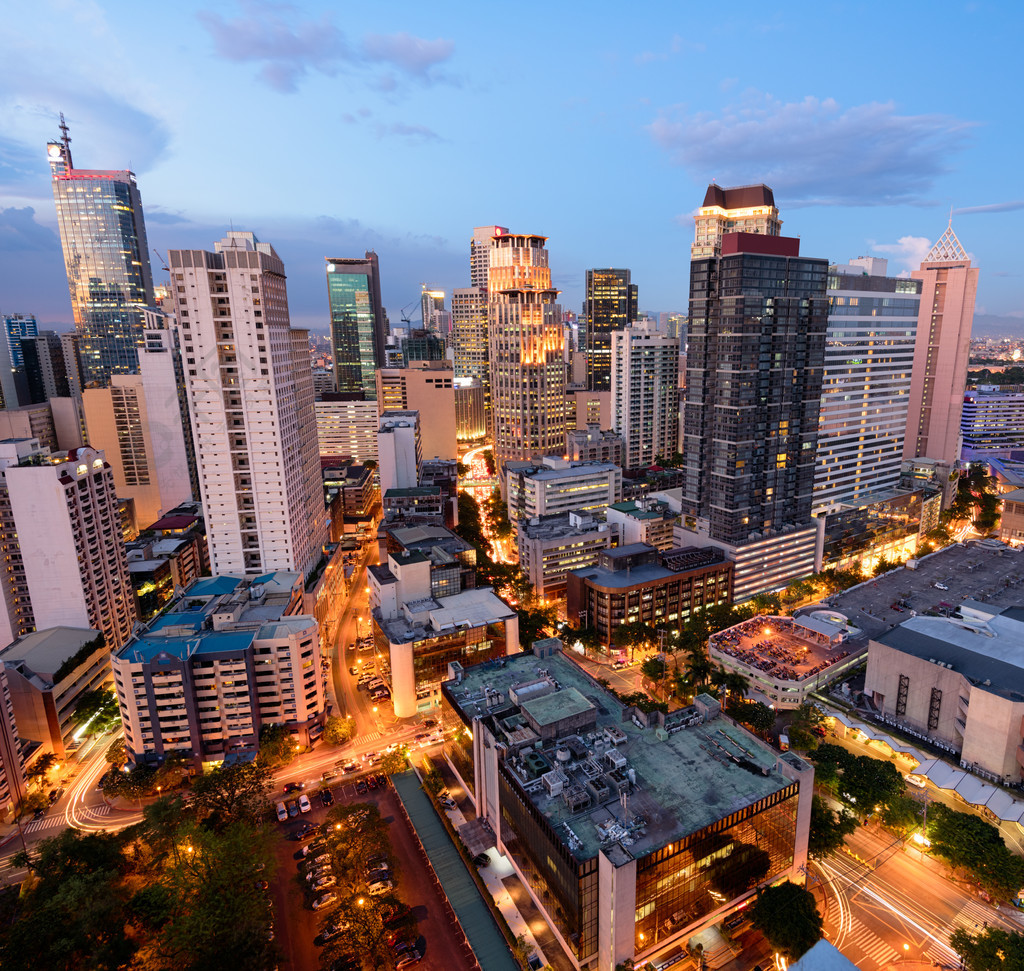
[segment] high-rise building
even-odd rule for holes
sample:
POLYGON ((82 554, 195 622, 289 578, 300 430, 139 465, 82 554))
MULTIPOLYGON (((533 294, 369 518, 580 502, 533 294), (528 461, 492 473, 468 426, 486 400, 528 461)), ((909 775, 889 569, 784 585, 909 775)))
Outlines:
POLYGON ((6 644, 30 630, 56 627, 92 628, 101 631, 111 649, 127 642, 136 620, 136 606, 122 540, 118 504, 112 472, 102 452, 85 446, 54 456, 33 440, 0 442, 0 468, 3 480, 0 490, 0 529, 7 567, 3 608, 0 612, 0 639, 6 644))
POLYGON ((586 273, 586 288, 583 308, 588 390, 598 391, 611 389, 612 335, 623 330, 637 318, 638 290, 636 285, 631 283, 629 269, 588 269, 586 273))
POLYGON ((283 263, 270 244, 261 242, 250 232, 232 231, 215 245, 215 251, 171 250, 168 254, 173 283, 178 295, 178 316, 195 447, 213 572, 250 574, 286 570, 308 573, 320 559, 327 529, 316 439, 308 332, 290 327, 283 263))
POLYGON ((378 438, 379 472, 382 497, 394 489, 416 489, 419 485, 419 477, 423 459, 422 451, 420 414, 415 411, 396 411, 385 411, 381 416, 378 438))
POLYGON ((489 418, 490 404, 490 381, 488 357, 488 294, 486 289, 472 287, 453 290, 451 311, 454 375, 457 379, 478 380, 483 390, 485 401, 485 418, 489 418))
POLYGON ((818 434, 814 503, 815 512, 834 508, 837 503, 856 502, 865 494, 899 486, 921 287, 920 281, 886 276, 887 260, 860 258, 829 268, 828 289, 829 310, 818 434))
MULTIPOLYGON (((401 352, 401 362, 397 367, 407 367, 412 361, 446 361, 446 350, 444 338, 435 333, 421 329, 413 329, 407 337, 402 337, 400 342, 401 352)), ((381 367, 393 367, 388 362, 381 367)))
POLYGON ((669 458, 677 452, 679 427, 679 402, 678 373, 679 340, 657 331, 653 321, 643 321, 611 333, 611 388, 613 407, 613 428, 625 442, 625 468, 637 469, 652 465, 656 457, 669 458))
POLYGON ((5 314, 0 317, 0 322, 3 326, 3 337, 7 342, 11 364, 15 368, 21 368, 23 364, 21 341, 34 337, 38 334, 36 316, 28 314, 5 314))
POLYGON ((154 304, 154 290, 141 199, 133 172, 125 170, 78 170, 73 165, 68 134, 62 118, 62 139, 47 143, 54 196, 75 324, 78 333, 83 383, 104 385, 112 374, 136 374, 138 349, 143 344, 144 308, 154 304))
POLYGON ((450 331, 451 320, 448 312, 445 307, 446 295, 445 290, 429 289, 424 284, 421 294, 421 311, 422 329, 446 339, 450 331))
POLYGON ((479 379, 455 377, 454 382, 454 392, 457 441, 462 442, 474 442, 484 439, 487 429, 484 390, 479 379))
POLYGON ((359 463, 377 462, 377 433, 379 425, 379 418, 376 401, 363 399, 361 395, 332 393, 323 395, 314 404, 318 448, 321 458, 337 462, 343 460, 359 463))
POLYGON ((560 306, 556 303, 559 291, 552 286, 545 237, 526 234, 504 234, 493 237, 489 269, 489 357, 494 455, 499 468, 508 460, 524 460, 537 455, 562 455, 565 447, 565 389, 564 338, 560 306))
POLYGON ((470 244, 470 286, 487 292, 488 288, 490 257, 493 237, 506 234, 510 231, 504 227, 493 225, 487 226, 475 227, 470 244))
POLYGON ((375 252, 367 251, 364 258, 326 258, 326 264, 331 334, 334 358, 334 371, 337 390, 342 393, 361 392, 370 400, 375 394, 374 371, 385 364, 385 347, 387 335, 386 319, 381 301, 378 259, 375 252))
POLYGON ((25 794, 25 782, 23 770, 23 757, 15 719, 13 702, 5 670, 0 666, 0 818, 5 822, 13 820, 15 812, 20 808, 20 802, 25 794))
POLYGON ((426 418, 421 422, 420 431, 423 459, 457 460, 457 435, 454 378, 448 361, 416 361, 401 369, 382 369, 377 371, 377 401, 381 414, 390 411, 417 411, 426 418))
POLYGON ((780 236, 782 223, 771 189, 763 184, 726 188, 711 184, 708 188, 704 201, 695 219, 695 241, 691 248, 691 259, 714 257, 720 254, 723 235, 730 233, 750 233, 772 236, 780 236))
POLYGON ((911 278, 922 281, 922 286, 903 459, 926 457, 954 466, 960 455, 960 425, 967 374, 970 341, 979 271, 971 266, 971 261, 954 233, 950 224, 911 278))
POLYGON ((44 331, 35 336, 22 339, 20 348, 28 394, 28 403, 41 403, 55 397, 70 398, 72 391, 67 372, 63 343, 60 335, 52 331, 44 331))

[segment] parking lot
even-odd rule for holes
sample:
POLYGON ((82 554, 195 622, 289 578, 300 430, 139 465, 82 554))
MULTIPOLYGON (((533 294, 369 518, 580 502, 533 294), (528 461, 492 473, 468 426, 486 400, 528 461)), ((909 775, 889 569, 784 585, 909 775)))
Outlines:
POLYGON ((952 612, 963 600, 973 599, 997 606, 1020 605, 1024 599, 1024 553, 989 548, 973 543, 968 546, 954 545, 920 561, 915 571, 903 568, 830 598, 827 602, 849 618, 850 623, 864 631, 863 637, 876 637, 910 617, 912 611, 919 615, 929 612, 941 615, 952 612))

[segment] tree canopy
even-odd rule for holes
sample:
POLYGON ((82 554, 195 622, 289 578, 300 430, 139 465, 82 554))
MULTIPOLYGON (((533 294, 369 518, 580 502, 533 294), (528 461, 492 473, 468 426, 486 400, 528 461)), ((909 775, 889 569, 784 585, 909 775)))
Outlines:
POLYGON ((968 971, 1024 971, 1024 935, 993 927, 986 927, 980 932, 973 935, 963 928, 956 929, 950 937, 950 945, 961 958, 963 967, 968 971))
POLYGON ((832 809, 820 795, 814 795, 812 800, 808 852, 811 857, 817 859, 825 857, 840 849, 844 845, 846 836, 851 835, 857 828, 857 819, 844 809, 837 811, 832 809))
POLYGON ((797 960, 823 936, 823 919, 818 910, 812 893, 799 885, 788 881, 768 888, 760 893, 751 909, 751 917, 754 927, 762 932, 774 950, 779 951, 791 962, 797 960))
POLYGON ((966 870, 985 891, 1000 900, 1013 900, 1024 885, 1024 859, 1009 851, 996 828, 973 814, 957 812, 942 804, 935 804, 929 808, 927 835, 932 845, 932 852, 945 859, 953 866, 966 870))

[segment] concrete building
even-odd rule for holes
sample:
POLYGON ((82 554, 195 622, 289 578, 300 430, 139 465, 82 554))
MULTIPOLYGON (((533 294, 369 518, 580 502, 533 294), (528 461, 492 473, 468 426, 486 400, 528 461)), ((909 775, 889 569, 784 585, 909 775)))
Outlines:
POLYGON ((0 664, 5 670, 20 740, 37 743, 63 761, 78 746, 73 734, 78 726, 75 716, 78 703, 84 695, 101 687, 111 679, 110 650, 99 630, 58 627, 36 631, 22 636, 0 652, 0 664))
POLYGON ((388 555, 387 564, 368 568, 372 625, 377 671, 389 686, 396 717, 409 717, 438 706, 440 683, 446 677, 449 663, 455 660, 466 667, 519 652, 518 614, 487 587, 475 588, 442 598, 433 594, 435 568, 429 555, 408 550, 388 555))
POLYGON ((435 598, 450 596, 476 587, 476 548, 448 529, 440 526, 418 525, 408 527, 394 526, 385 533, 386 552, 400 559, 403 553, 416 553, 428 557, 430 564, 431 596, 435 598))
POLYGON ((24 761, 14 713, 14 708, 5 670, 0 665, 0 820, 6 823, 13 820, 26 791, 23 767, 24 761))
POLYGON ((382 495, 386 496, 390 490, 416 488, 419 484, 420 471, 423 460, 420 413, 416 411, 387 411, 381 415, 378 436, 379 475, 382 495))
POLYGON ((258 574, 280 569, 308 573, 321 558, 327 530, 314 421, 312 381, 307 332, 290 327, 283 264, 270 244, 262 243, 250 232, 232 231, 210 251, 169 250, 172 281, 178 300, 178 318, 213 573, 258 574))
POLYGON ((329 501, 333 493, 340 493, 342 515, 347 521, 354 522, 369 520, 380 504, 380 494, 373 468, 362 464, 358 464, 332 468, 323 469, 324 488, 329 501))
POLYGON ((450 361, 410 361, 403 369, 380 369, 376 373, 377 403, 382 416, 388 412, 417 412, 422 416, 429 416, 429 421, 422 421, 419 428, 422 454, 423 459, 456 460, 458 456, 455 393, 453 374, 450 361))
POLYGON ((475 443, 483 440, 487 433, 487 414, 485 390, 479 379, 467 377, 454 377, 454 394, 456 433, 458 443, 475 443))
POLYGON ((611 504, 605 512, 606 521, 617 528, 621 545, 629 545, 643 543, 663 551, 671 550, 674 546, 674 527, 678 518, 667 503, 651 497, 611 504))
POLYGON ((387 321, 381 299, 379 266, 376 252, 366 251, 364 258, 325 258, 329 302, 331 341, 333 350, 335 383, 338 392, 359 394, 371 400, 376 392, 374 372, 385 365, 385 346, 387 342, 387 321))
POLYGON ((1024 446, 1024 393, 1002 391, 997 385, 968 390, 964 395, 961 422, 962 446, 965 455, 980 449, 1010 448, 1024 446))
POLYGON ((382 502, 384 521, 382 527, 394 525, 434 525, 448 527, 453 525, 450 508, 451 504, 447 491, 439 486, 418 486, 406 488, 392 488, 383 493, 382 502))
POLYGON ((536 461, 508 463, 504 471, 507 487, 509 518, 513 520, 525 520, 558 513, 598 511, 620 500, 622 496, 622 470, 616 465, 604 462, 570 462, 560 458, 548 457, 536 461))
POLYGON ((485 407, 489 413, 490 397, 489 389, 490 383, 488 356, 488 293, 486 288, 471 287, 453 290, 451 314, 454 374, 457 380, 477 380, 484 391, 485 407))
POLYGON ((998 535, 999 539, 1011 545, 1018 546, 1024 543, 1024 489, 1015 489, 1002 495, 1003 506, 998 535))
POLYGON ((962 766, 988 779, 1018 786, 1024 778, 1024 659, 1019 648, 1024 641, 1024 609, 1017 607, 1000 608, 969 600, 961 602, 957 617, 914 617, 869 642, 867 671, 864 691, 884 721, 955 751, 962 766))
POLYGON ((488 331, 493 450, 499 470, 507 461, 524 460, 536 455, 563 455, 565 443, 565 391, 564 338, 557 289, 552 285, 545 237, 525 234, 506 234, 493 237, 489 270, 489 304, 488 331))
POLYGON ((611 428, 613 422, 612 391, 590 391, 574 387, 566 390, 566 429, 582 429, 591 424, 595 424, 604 429, 611 428))
POLYGON ((638 287, 631 283, 630 269, 590 269, 586 271, 585 291, 580 332, 582 348, 585 352, 587 373, 585 386, 591 391, 611 391, 612 352, 612 335, 627 328, 638 316, 638 287))
POLYGON ((20 348, 28 397, 26 403, 40 403, 56 397, 68 398, 72 392, 68 377, 64 352, 64 345, 59 334, 53 331, 44 331, 39 334, 22 340, 20 348))
POLYGON ((951 224, 935 244, 912 278, 923 281, 903 456, 905 460, 926 457, 954 466, 960 455, 960 427, 978 278, 978 274, 953 231, 951 224))
POLYGON ((183 509, 174 511, 147 527, 148 536, 126 543, 129 575, 135 592, 139 616, 144 622, 210 569, 203 520, 198 516, 183 509))
POLYGON ((589 515, 571 512, 538 517, 518 522, 516 533, 520 571, 528 578, 538 596, 545 598, 565 597, 566 576, 571 571, 596 565, 600 553, 615 546, 618 541, 618 532, 614 526, 589 515))
POLYGON ((657 332, 653 321, 643 321, 611 334, 611 386, 613 415, 612 426, 625 442, 625 469, 638 469, 654 464, 656 456, 666 460, 677 452, 679 437, 678 339, 657 332))
POLYGON ((566 457, 571 462, 604 462, 622 466, 624 462, 624 443, 622 437, 613 430, 602 431, 600 424, 590 423, 582 428, 574 428, 567 431, 566 457))
POLYGON ((723 236, 733 233, 747 233, 780 237, 782 223, 771 189, 763 184, 727 188, 712 184, 708 188, 702 205, 695 219, 695 241, 691 248, 691 258, 695 260, 715 257, 721 254, 723 236))
POLYGON ((177 604, 112 656, 111 662, 129 757, 135 763, 159 763, 169 752, 182 752, 200 763, 218 763, 228 758, 252 758, 256 752, 261 727, 273 724, 286 726, 300 744, 313 744, 322 732, 325 696, 317 622, 313 616, 302 614, 303 579, 300 573, 280 571, 253 579, 221 575, 198 580, 189 587, 177 604))
POLYGON ((136 619, 135 601, 128 573, 112 472, 102 452, 84 446, 62 455, 51 455, 34 441, 0 442, 0 524, 7 567, 3 608, 0 612, 0 640, 5 645, 34 629, 67 627, 101 630, 110 648, 116 648, 128 640, 136 619))
POLYGON ((857 502, 863 494, 896 487, 899 482, 910 389, 921 288, 921 281, 886 276, 888 261, 863 257, 829 268, 827 296, 829 307, 819 421, 813 507, 815 514, 833 508, 836 504, 857 502))
POLYGON ((721 551, 713 547, 678 549, 662 552, 643 542, 619 547, 600 554, 594 567, 573 571, 567 575, 567 617, 571 625, 594 628, 605 648, 610 647, 616 629, 624 623, 640 623, 669 630, 679 630, 695 610, 720 604, 729 604, 732 599, 733 565, 721 551))
POLYGON ((495 225, 475 227, 470 242, 470 283, 471 287, 487 292, 489 285, 489 276, 492 242, 494 237, 508 234, 509 230, 505 227, 495 225))
POLYGON ((507 659, 502 667, 463 669, 456 665, 442 687, 441 721, 445 755, 473 803, 477 815, 493 832, 493 844, 509 861, 574 968, 637 965, 675 941, 684 947, 693 935, 721 919, 767 884, 787 878, 801 882, 806 860, 814 770, 790 751, 781 755, 723 716, 715 699, 701 694, 691 707, 665 715, 629 709, 562 655, 559 640, 538 641, 533 653, 507 659))
POLYGON ((374 462, 378 461, 377 434, 379 427, 379 417, 376 400, 368 400, 349 394, 323 394, 314 404, 318 448, 321 459, 333 461, 346 460, 358 463, 374 462))

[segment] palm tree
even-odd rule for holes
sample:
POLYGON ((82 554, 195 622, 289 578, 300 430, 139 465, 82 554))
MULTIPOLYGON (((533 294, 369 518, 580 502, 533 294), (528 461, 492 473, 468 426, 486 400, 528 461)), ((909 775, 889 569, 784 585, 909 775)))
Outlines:
POLYGON ((695 689, 704 686, 708 681, 714 668, 713 664, 707 654, 703 650, 690 652, 684 664, 684 671, 685 675, 695 689))
POLYGON ((736 700, 738 695, 739 700, 745 699, 750 690, 751 685, 749 678, 745 675, 737 671, 729 671, 725 685, 729 694, 736 700))

